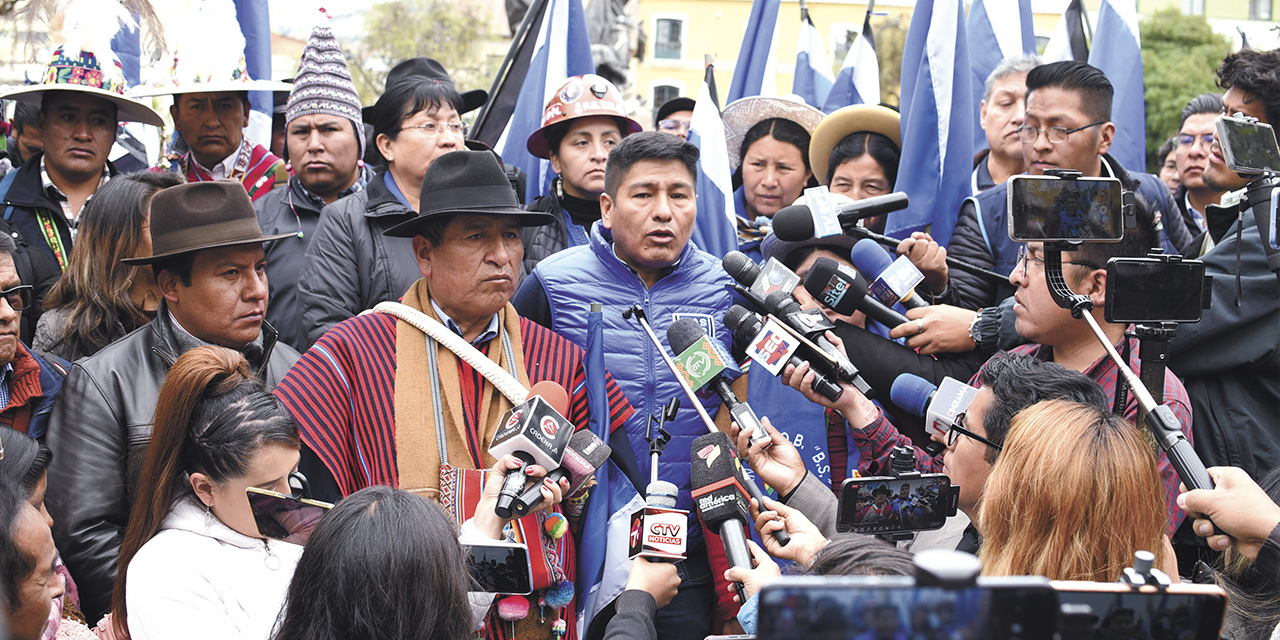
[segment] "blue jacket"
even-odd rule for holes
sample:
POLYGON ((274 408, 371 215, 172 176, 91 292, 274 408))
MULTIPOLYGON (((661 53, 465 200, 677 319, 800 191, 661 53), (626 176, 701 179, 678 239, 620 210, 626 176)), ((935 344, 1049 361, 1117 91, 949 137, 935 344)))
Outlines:
MULTIPOLYGON (((722 348, 724 354, 731 354, 731 336, 722 323, 724 314, 732 305, 732 280, 718 261, 689 242, 676 265, 650 288, 613 253, 611 232, 598 221, 592 226, 590 243, 565 250, 544 259, 524 281, 512 302, 519 314, 552 329, 580 346, 586 347, 588 314, 593 301, 603 304, 606 366, 636 411, 626 427, 636 461, 647 479, 649 466, 648 445, 644 439, 649 416, 660 413, 662 406, 673 397, 680 397, 682 406, 675 420, 665 428, 673 435, 660 459, 659 477, 680 487, 679 508, 692 509, 689 491, 691 445, 707 430, 637 320, 622 318, 624 309, 640 304, 654 333, 665 343, 667 329, 676 318, 693 317, 722 348)), ((715 395, 700 394, 703 406, 713 418, 721 402, 715 395)))

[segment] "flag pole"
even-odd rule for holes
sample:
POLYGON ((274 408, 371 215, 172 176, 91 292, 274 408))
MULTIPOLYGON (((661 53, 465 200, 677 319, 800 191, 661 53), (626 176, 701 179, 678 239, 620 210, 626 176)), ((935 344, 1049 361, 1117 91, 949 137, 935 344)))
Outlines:
POLYGON ((544 10, 549 0, 538 0, 529 6, 521 23, 513 37, 511 45, 495 76, 488 94, 490 100, 485 101, 475 119, 474 125, 469 129, 474 134, 478 134, 490 112, 490 103, 492 98, 497 92, 503 81, 508 74, 516 55, 525 39, 529 36, 529 32, 536 16, 544 10))

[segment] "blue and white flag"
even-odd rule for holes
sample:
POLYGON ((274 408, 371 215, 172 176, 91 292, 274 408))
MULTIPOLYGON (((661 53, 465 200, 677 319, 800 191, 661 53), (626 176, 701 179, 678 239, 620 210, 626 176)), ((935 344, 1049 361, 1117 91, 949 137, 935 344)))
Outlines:
MULTIPOLYGON (((271 56, 272 52, 271 33, 268 3, 257 0, 234 0, 236 16, 245 40, 245 48, 244 52, 246 67, 250 77, 255 79, 270 80, 272 76, 271 56)), ((274 105, 272 91, 251 91, 249 95, 251 106, 250 120, 245 130, 249 140, 256 144, 270 145, 272 133, 272 111, 274 105)))
POLYGON ((1114 87, 1111 122, 1116 126, 1115 138, 1109 153, 1130 171, 1144 172, 1146 166, 1145 109, 1145 94, 1138 17, 1134 0, 1102 0, 1088 59, 1089 64, 1103 71, 1114 87))
MULTIPOLYGON (((979 104, 983 99, 986 79, 1004 58, 1027 54, 1035 54, 1037 49, 1032 19, 1031 0, 974 0, 970 8, 966 29, 972 74, 973 104, 979 104)), ((988 147, 985 132, 979 126, 975 126, 975 152, 988 147)), ((975 125, 979 124, 980 112, 975 117, 975 125)))
POLYGON ((586 20, 581 0, 548 0, 527 71, 524 75, 513 79, 519 81, 519 93, 509 120, 494 147, 506 163, 521 168, 528 176, 524 197, 525 203, 547 193, 555 176, 549 161, 538 158, 529 153, 526 146, 529 136, 541 126, 543 110, 550 93, 556 90, 570 77, 594 72, 586 20))
POLYGON ((1069 60, 1087 62, 1089 54, 1088 39, 1091 35, 1087 20, 1087 14, 1083 7, 1081 0, 1071 0, 1061 17, 1041 57, 1045 64, 1069 60))
POLYGON ((774 47, 776 40, 775 32, 781 0, 754 0, 736 63, 726 104, 730 104, 740 98, 774 94, 774 47))
POLYGON ((874 36, 870 26, 871 9, 870 5, 865 16, 862 30, 851 44, 828 97, 821 105, 824 112, 829 113, 846 106, 861 104, 877 105, 881 101, 879 80, 880 72, 875 49, 874 36))
MULTIPOLYGON (((585 638, 593 618, 626 588, 631 562, 629 555, 630 516, 645 504, 635 487, 610 459, 594 473, 597 482, 582 518, 575 587, 579 638, 585 638)), ((588 339, 585 350, 585 365, 591 431, 604 442, 610 441, 610 409, 607 395, 602 312, 591 311, 588 318, 588 339)))
POLYGON ((901 127, 903 146, 895 191, 905 192, 911 201, 907 210, 888 215, 886 233, 902 238, 929 225, 933 238, 944 246, 948 244, 957 219, 961 203, 971 193, 970 178, 973 168, 973 130, 977 106, 973 101, 970 67, 965 30, 963 0, 920 0, 915 7, 906 38, 902 66, 901 91, 901 127))
POLYGON ((821 35, 811 19, 808 9, 802 0, 801 5, 801 24, 795 64, 795 75, 792 92, 804 99, 807 104, 818 106, 824 104, 835 80, 831 65, 831 58, 822 41, 821 35))
POLYGON ((733 204, 732 172, 729 166, 725 130, 719 107, 713 65, 707 63, 703 82, 692 115, 688 141, 700 149, 700 154, 697 166, 697 210, 692 238, 697 247, 719 258, 738 248, 736 220, 733 204))

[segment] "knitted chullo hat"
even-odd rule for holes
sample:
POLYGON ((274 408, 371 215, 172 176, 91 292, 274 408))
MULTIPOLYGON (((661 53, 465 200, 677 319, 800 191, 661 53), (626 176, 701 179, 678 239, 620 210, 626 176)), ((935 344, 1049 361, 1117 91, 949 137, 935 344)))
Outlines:
POLYGON ((359 143, 359 157, 363 159, 365 152, 365 139, 362 121, 361 102, 341 49, 325 19, 327 23, 314 27, 303 52, 286 108, 286 126, 298 117, 319 114, 339 116, 350 120, 359 143))

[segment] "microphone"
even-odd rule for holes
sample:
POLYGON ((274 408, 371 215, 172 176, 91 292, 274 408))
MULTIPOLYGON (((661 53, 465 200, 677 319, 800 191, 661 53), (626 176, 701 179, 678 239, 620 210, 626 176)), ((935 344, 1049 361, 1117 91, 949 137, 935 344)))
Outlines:
MULTIPOLYGON (((905 193, 896 192, 842 204, 835 206, 837 224, 846 234, 862 219, 883 215, 907 208, 909 200, 905 193)), ((773 230, 779 239, 789 241, 802 241, 815 237, 815 228, 825 228, 831 226, 829 220, 815 221, 815 212, 805 205, 792 205, 779 210, 773 217, 773 230)))
POLYGON ((930 306, 920 297, 914 295, 914 289, 925 279, 923 274, 905 255, 891 261, 888 254, 875 241, 863 238, 856 243, 850 253, 852 263, 859 272, 876 278, 868 287, 869 293, 886 306, 891 307, 900 302, 908 309, 930 306))
POLYGON ((664 561, 677 561, 685 559, 688 535, 688 511, 675 508, 678 489, 674 484, 664 481, 652 481, 646 489, 646 506, 632 513, 629 541, 629 559, 641 556, 664 561))
POLYGON ((858 369, 848 358, 844 351, 830 342, 824 335, 826 331, 835 327, 819 310, 805 311, 792 296, 776 292, 767 296, 764 301, 766 310, 775 317, 779 318, 792 328, 816 344, 831 360, 820 357, 811 361, 812 365, 820 365, 829 376, 833 375, 852 384, 870 398, 873 394, 872 388, 861 377, 858 369))
MULTIPOLYGON (((569 479, 570 485, 563 495, 567 498, 576 494, 608 458, 612 450, 608 445, 588 429, 575 431, 568 442, 559 467, 549 472, 546 478, 557 484, 563 479, 569 479)), ((516 516, 522 517, 542 503, 541 483, 534 483, 521 494, 511 507, 516 516)))
MULTIPOLYGON (((739 401, 725 377, 718 372, 706 385, 717 394, 729 409, 733 420, 749 434, 750 443, 754 444, 762 440, 769 440, 768 434, 753 410, 747 403, 739 401)), ((692 318, 680 318, 669 326, 667 334, 669 344, 674 352, 681 354, 701 341, 710 342, 701 326, 692 318)), ((746 482, 747 491, 763 507, 763 493, 755 482, 746 482)), ((780 545, 785 546, 790 542, 789 534, 784 530, 774 531, 774 537, 780 545)), ((690 386, 694 386, 694 381, 690 381, 690 386)))
POLYGON ((759 266, 746 255, 738 251, 730 251, 722 260, 722 267, 737 282, 755 295, 754 301, 776 291, 783 291, 789 295, 801 281, 800 277, 775 258, 771 258, 764 263, 763 267, 759 266))
POLYGON ((532 464, 539 464, 550 470, 559 467, 566 447, 576 428, 563 416, 568 406, 568 395, 562 386, 552 381, 543 381, 533 385, 526 400, 509 411, 507 420, 494 436, 488 452, 496 458, 510 453, 520 460, 521 466, 506 473, 494 513, 504 520, 512 518, 514 504, 524 490, 526 481, 525 469, 532 464))
MULTIPOLYGON (((736 343, 747 345, 747 351, 750 356, 774 375, 778 375, 786 363, 798 367, 806 362, 793 354, 800 346, 791 336, 780 329, 774 330, 768 328, 762 321, 760 316, 739 305, 733 305, 724 318, 724 324, 733 334, 736 343)), ((838 384, 828 379, 822 371, 814 369, 815 377, 811 389, 834 403, 844 391, 838 384)))
MULTIPOLYGON (((721 539, 730 565, 749 569, 753 568, 751 555, 748 549, 743 529, 749 522, 749 512, 739 458, 727 435, 721 432, 702 435, 693 442, 691 454, 691 493, 702 525, 709 530, 717 532, 721 539)), ((734 585, 742 602, 746 601, 741 582, 734 585)))
POLYGON ((946 435, 959 414, 965 412, 978 392, 976 388, 951 377, 945 377, 940 386, 935 385, 927 380, 914 374, 905 373, 898 376, 891 385, 890 398, 894 404, 914 415, 924 417, 926 431, 939 435, 946 435))
POLYGON ((846 268, 830 258, 818 258, 805 276, 804 283, 805 289, 820 302, 840 315, 849 315, 856 311, 861 311, 872 319, 891 328, 910 322, 906 317, 867 295, 868 287, 865 279, 859 274, 851 269, 846 268))

